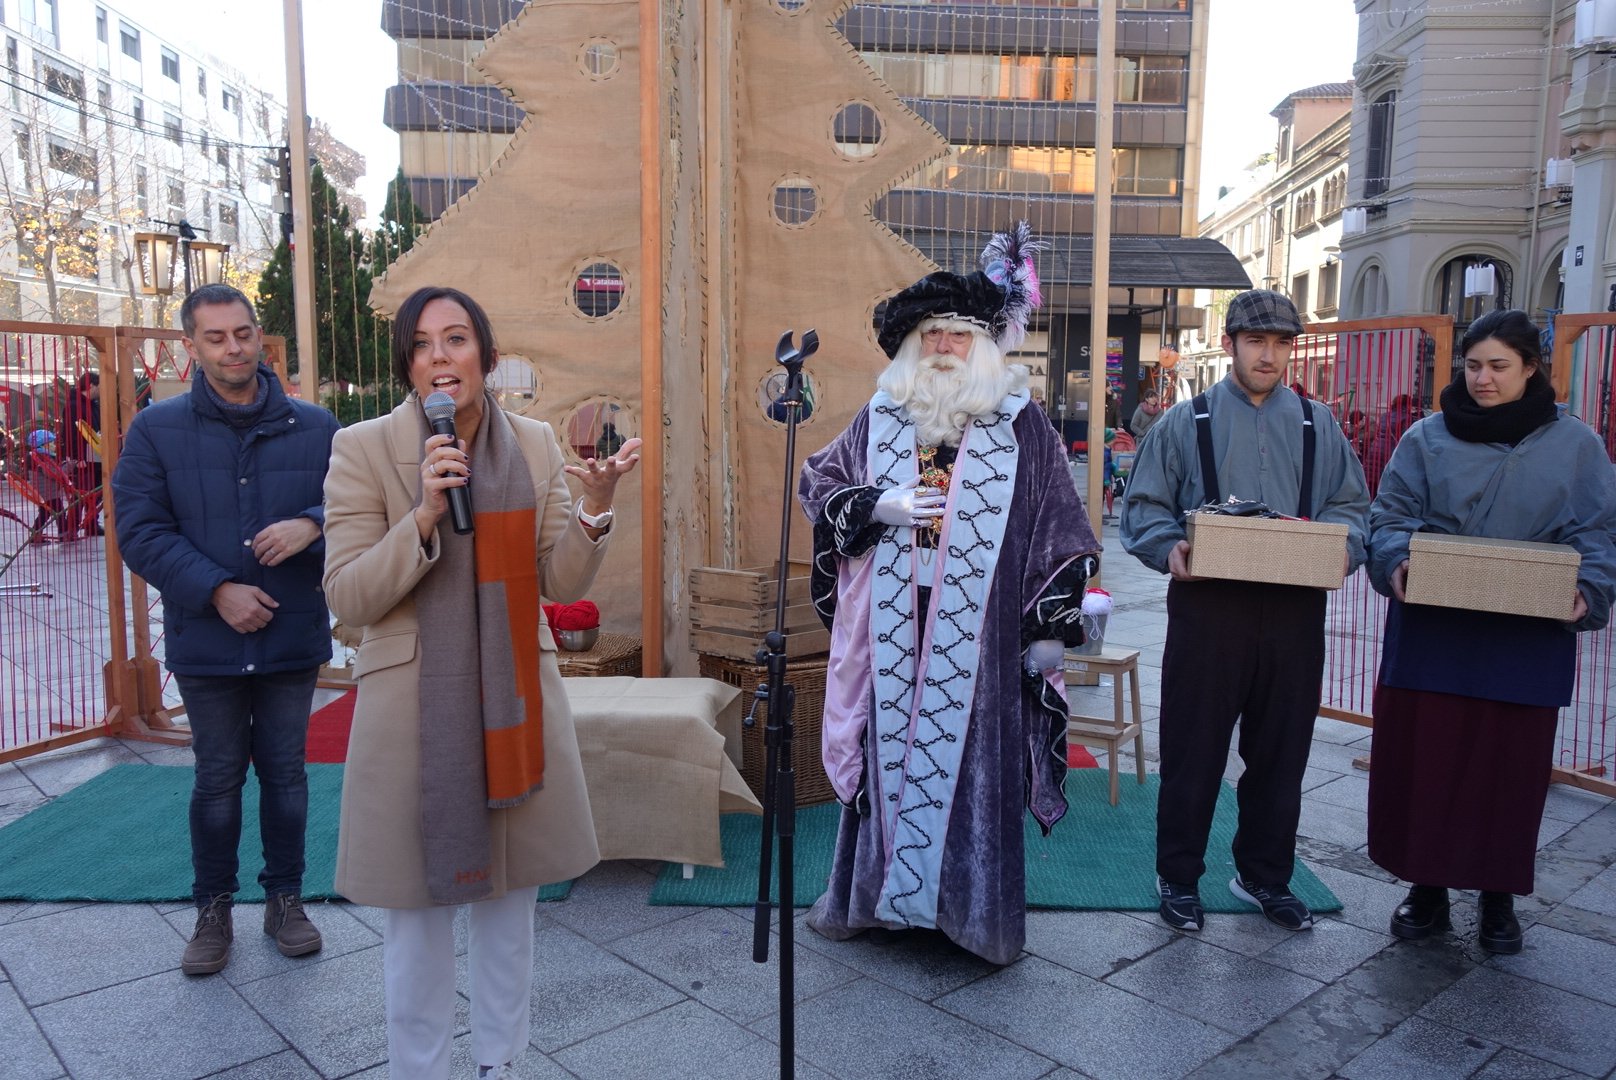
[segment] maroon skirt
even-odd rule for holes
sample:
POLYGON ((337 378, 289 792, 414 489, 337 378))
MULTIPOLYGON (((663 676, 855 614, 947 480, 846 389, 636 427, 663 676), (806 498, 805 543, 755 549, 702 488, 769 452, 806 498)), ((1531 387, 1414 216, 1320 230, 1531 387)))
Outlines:
POLYGON ((1403 880, 1424 885, 1525 894, 1532 893, 1538 831, 1548 789, 1559 710, 1377 685, 1373 703, 1373 728, 1368 808, 1369 854, 1373 861, 1403 880))

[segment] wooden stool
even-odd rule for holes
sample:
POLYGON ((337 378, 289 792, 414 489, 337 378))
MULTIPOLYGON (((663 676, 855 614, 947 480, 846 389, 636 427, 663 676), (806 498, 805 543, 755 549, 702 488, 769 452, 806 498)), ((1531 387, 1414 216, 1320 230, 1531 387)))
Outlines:
POLYGON ((1105 644, 1099 654, 1089 656, 1067 651, 1064 664, 1064 677, 1067 685, 1085 685, 1085 676, 1111 676, 1114 690, 1114 712, 1110 720, 1072 712, 1068 725, 1068 739, 1086 746, 1104 747, 1108 754, 1111 805, 1116 806, 1120 797, 1119 782, 1118 749, 1131 741, 1137 740, 1135 751, 1137 779, 1142 786, 1145 782, 1145 773, 1139 681, 1137 668, 1139 651, 1105 644), (1128 674, 1132 698, 1131 721, 1125 712, 1122 675, 1128 674))

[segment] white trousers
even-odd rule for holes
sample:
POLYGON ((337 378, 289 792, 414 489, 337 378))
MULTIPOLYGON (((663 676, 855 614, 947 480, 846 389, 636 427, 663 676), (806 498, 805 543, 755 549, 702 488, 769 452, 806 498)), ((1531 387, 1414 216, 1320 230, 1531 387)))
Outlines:
MULTIPOLYGON (((455 906, 439 906, 421 909, 387 909, 383 950, 390 1076, 395 1080, 449 1080, 456 1000, 453 921, 455 906)), ((468 904, 468 966, 473 1054, 478 1065, 496 1066, 521 1059, 529 1040, 536 888, 511 890, 502 898, 468 904)))

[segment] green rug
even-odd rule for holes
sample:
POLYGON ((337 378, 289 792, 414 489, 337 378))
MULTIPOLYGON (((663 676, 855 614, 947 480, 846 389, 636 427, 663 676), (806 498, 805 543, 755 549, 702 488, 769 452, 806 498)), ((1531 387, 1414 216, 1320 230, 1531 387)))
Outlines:
MULTIPOLYGON (((1027 902, 1031 908, 1102 910, 1155 910, 1158 905, 1154 867, 1158 776, 1150 773, 1144 786, 1124 775, 1118 807, 1108 804, 1108 775, 1104 770, 1086 769, 1069 772, 1066 789, 1070 810, 1047 839, 1029 814, 1025 823, 1027 902)), ((679 866, 664 866, 651 892, 651 904, 705 906, 746 906, 756 901, 760 818, 750 814, 728 814, 722 819, 720 832, 725 868, 696 867, 694 879, 684 880, 679 866)), ((796 907, 807 907, 823 892, 829 872, 841 807, 835 802, 801 809, 797 817, 794 893, 796 907)), ((1203 904, 1209 912, 1250 912, 1255 908, 1233 897, 1227 885, 1234 874, 1231 846, 1237 819, 1234 789, 1224 783, 1219 796, 1206 858, 1207 870, 1200 884, 1203 904)), ((1339 911, 1342 902, 1298 859, 1291 882, 1292 890, 1316 912, 1339 911)))
MULTIPOLYGON (((193 769, 126 763, 110 769, 0 829, 0 899, 42 901, 162 902, 191 900, 192 877, 188 818, 193 769)), ((309 899, 337 899, 333 884, 343 766, 311 763, 303 896, 309 899)), ((249 773, 244 792, 238 902, 261 902, 264 894, 256 879, 263 865, 259 836, 257 780, 249 773)), ((540 901, 565 899, 572 885, 569 881, 542 888, 540 901)))

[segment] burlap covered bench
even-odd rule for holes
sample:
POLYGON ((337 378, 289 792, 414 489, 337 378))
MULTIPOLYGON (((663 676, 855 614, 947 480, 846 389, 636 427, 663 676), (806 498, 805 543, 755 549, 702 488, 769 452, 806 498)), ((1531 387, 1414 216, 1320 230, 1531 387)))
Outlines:
POLYGON ((608 859, 644 858, 683 863, 689 877, 694 865, 723 866, 719 835, 719 814, 740 811, 761 813, 761 806, 739 773, 741 720, 750 701, 736 688, 709 678, 642 678, 614 677, 563 678, 576 727, 601 858, 608 859))

